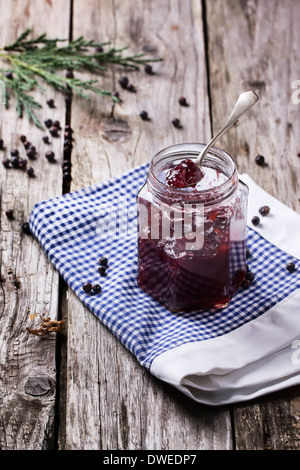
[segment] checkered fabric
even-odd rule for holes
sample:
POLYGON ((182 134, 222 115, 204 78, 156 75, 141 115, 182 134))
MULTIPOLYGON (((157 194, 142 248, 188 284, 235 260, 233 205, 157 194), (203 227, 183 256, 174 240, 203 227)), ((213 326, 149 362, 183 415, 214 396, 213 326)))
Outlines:
POLYGON ((300 268, 290 274, 285 268, 288 261, 299 262, 262 238, 254 229, 248 228, 247 245, 251 253, 248 263, 251 271, 255 273, 255 280, 248 289, 240 289, 228 307, 221 310, 213 309, 200 312, 173 314, 155 301, 137 286, 137 240, 136 217, 136 195, 146 179, 148 168, 146 164, 101 184, 39 203, 34 207, 29 221, 31 230, 58 271, 79 298, 136 357, 140 363, 149 370, 153 360, 161 353, 189 342, 200 341, 223 335, 258 317, 300 287, 300 268), (101 283, 102 293, 92 295, 84 292, 82 287, 85 282, 101 283), (106 277, 101 277, 98 272, 98 260, 101 255, 107 257, 109 264, 106 277), (128 223, 126 231, 121 219, 124 215, 123 207, 118 220, 117 209, 125 203, 128 208, 128 223))

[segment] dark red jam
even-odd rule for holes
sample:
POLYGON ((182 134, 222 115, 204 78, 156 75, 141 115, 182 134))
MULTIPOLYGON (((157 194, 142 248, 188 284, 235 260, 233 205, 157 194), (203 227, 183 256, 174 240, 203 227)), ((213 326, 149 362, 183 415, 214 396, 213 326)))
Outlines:
POLYGON ((203 174, 199 166, 194 163, 191 159, 183 159, 180 163, 173 167, 167 170, 165 174, 167 185, 175 187, 180 187, 195 186, 203 178, 203 174))
POLYGON ((239 287, 246 274, 246 218, 245 197, 239 193, 237 184, 235 190, 225 197, 223 187, 228 178, 225 174, 212 168, 205 168, 201 178, 197 180, 199 172, 190 171, 189 164, 185 167, 186 158, 183 167, 174 163, 160 171, 156 178, 151 177, 141 190, 137 198, 139 214, 139 231, 138 248, 139 264, 137 281, 140 288, 171 311, 191 311, 205 309, 226 307, 239 287), (184 213, 187 213, 186 202, 196 202, 202 188, 205 198, 201 200, 202 215, 199 219, 191 218, 187 224, 184 213), (175 221, 184 224, 182 232, 175 232, 175 221), (182 187, 181 202, 178 206, 178 191, 182 187), (180 209, 176 212, 172 211, 174 201, 180 209), (183 183, 187 182, 195 187, 183 188, 183 183), (214 194, 215 203, 209 199, 209 194, 214 194), (174 191, 169 185, 171 180, 174 186, 174 191), (196 233, 200 234, 198 245, 196 233), (164 229, 169 222, 169 231, 164 229), (155 191, 159 185, 160 192, 155 191), (218 198, 218 193, 223 196, 218 198))

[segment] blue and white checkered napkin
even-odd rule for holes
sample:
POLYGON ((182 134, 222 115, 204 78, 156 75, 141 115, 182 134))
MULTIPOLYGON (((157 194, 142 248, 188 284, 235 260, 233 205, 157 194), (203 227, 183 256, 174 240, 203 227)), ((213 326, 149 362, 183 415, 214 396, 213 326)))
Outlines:
POLYGON ((300 338, 300 271, 298 242, 291 242, 291 251, 285 237, 279 238, 285 217, 300 234, 300 217, 259 188, 245 175, 246 183, 250 186, 249 207, 249 220, 260 205, 271 204, 271 212, 258 229, 251 226, 249 221, 247 244, 251 254, 249 265, 256 278, 248 290, 240 289, 226 309, 192 313, 172 314, 137 287, 137 255, 136 196, 146 179, 148 168, 145 164, 109 181, 59 197, 39 203, 34 207, 30 219, 30 229, 60 274, 80 299, 136 357, 140 364, 161 379, 170 383, 195 400, 213 405, 243 400, 294 384, 299 383, 299 366, 297 362, 297 342, 300 338), (102 294, 92 295, 84 292, 82 286, 87 281, 101 284, 102 294), (98 271, 100 255, 107 257, 109 264, 106 277, 100 277, 98 271), (285 361, 280 375, 275 359, 279 351, 284 351, 285 361), (285 268, 288 261, 294 261, 299 268, 290 274, 285 268), (281 209, 282 213, 276 223, 276 207, 281 209), (271 376, 267 380, 266 366, 271 376), (262 365, 269 360, 272 366, 262 365), (124 208, 128 213, 124 220, 124 208), (123 226, 127 219, 127 231, 123 226))

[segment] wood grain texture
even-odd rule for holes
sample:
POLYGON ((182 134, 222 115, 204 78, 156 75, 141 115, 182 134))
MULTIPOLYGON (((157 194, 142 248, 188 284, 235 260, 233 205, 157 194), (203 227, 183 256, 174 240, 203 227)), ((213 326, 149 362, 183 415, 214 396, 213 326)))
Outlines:
POLYGON ((293 89, 291 84, 300 76, 299 55, 299 47, 300 35, 297 20, 300 13, 300 3, 290 0, 285 2, 275 1, 256 2, 251 0, 239 1, 219 1, 214 4, 207 2, 207 17, 209 48, 209 62, 213 127, 215 132, 220 128, 240 93, 249 89, 256 91, 260 98, 258 102, 245 116, 240 119, 238 125, 223 136, 218 145, 224 148, 235 158, 240 173, 247 172, 263 188, 296 211, 300 212, 300 161, 297 155, 299 151, 299 105, 293 103, 292 98, 293 89), (257 154, 264 154, 267 164, 264 168, 257 166, 254 160, 257 154))
MULTIPOLYGON (((74 98, 72 106, 72 126, 75 138, 72 160, 72 191, 99 182, 147 161, 161 148, 177 142, 207 140, 210 134, 210 127, 202 23, 201 3, 192 1, 180 2, 161 0, 155 2, 87 1, 74 0, 73 37, 83 34, 98 41, 111 40, 116 47, 128 45, 130 53, 144 51, 151 57, 163 57, 164 61, 153 65, 154 75, 147 75, 142 71, 125 73, 137 88, 136 94, 123 91, 118 84, 118 78, 125 72, 118 67, 101 78, 103 86, 119 91, 122 102, 113 106, 110 101, 94 100, 87 104, 74 98), (184 94, 191 105, 186 108, 179 107, 178 98, 184 94), (175 116, 181 120, 183 128, 177 131, 170 122, 175 116), (146 122, 140 119, 139 112, 146 109, 151 120, 146 122)), ((72 449, 225 449, 232 447, 230 418, 227 407, 215 410, 193 403, 187 398, 156 380, 139 365, 136 360, 78 300, 70 291, 67 308, 68 328, 66 403, 66 431, 61 436, 61 448, 72 449)))
MULTIPOLYGON (((75 139, 72 155, 72 176, 71 191, 92 185, 147 161, 161 148, 176 143, 192 141, 205 142, 210 138, 211 122, 215 133, 221 126, 240 92, 252 88, 260 95, 259 103, 217 143, 235 158, 240 173, 247 172, 257 183, 296 211, 300 212, 299 106, 292 101, 292 82, 300 79, 299 55, 300 33, 297 24, 300 6, 298 1, 259 0, 145 0, 138 2, 127 0, 76 0, 70 1, 16 0, 9 2, 0 0, 0 47, 12 41, 27 27, 32 27, 34 34, 46 33, 51 37, 68 37, 71 7, 73 3, 73 38, 83 35, 97 41, 110 41, 116 47, 129 46, 128 53, 143 51, 151 57, 163 57, 164 61, 153 65, 154 75, 124 70, 117 66, 99 75, 99 86, 120 92, 122 103, 114 104, 108 99, 92 98, 90 103, 73 97, 70 117, 75 139), (137 89, 136 93, 125 92, 117 80, 125 73, 137 89), (260 168, 253 161, 258 152, 266 156, 267 166, 260 168), (185 96, 191 106, 181 107, 178 103, 179 96, 185 96), (172 118, 180 118, 183 128, 175 129, 171 123, 172 118), (151 121, 141 121, 139 114, 143 109, 148 112, 151 121)), ((54 139, 51 145, 58 158, 57 164, 50 165, 44 157, 47 147, 41 141, 43 133, 17 117, 13 105, 7 112, 0 106, 0 135, 5 141, 5 152, 0 151, 1 160, 14 147, 22 149, 18 136, 26 134, 39 151, 33 163, 37 177, 32 180, 20 170, 7 170, 0 164, 1 199, 0 368, 0 450, 40 450, 56 448, 63 450, 216 449, 263 450, 300 448, 300 388, 296 387, 229 407, 209 407, 195 403, 171 387, 151 376, 64 284, 36 242, 19 229, 28 217, 35 203, 62 193, 62 138, 54 139), (27 334, 26 327, 38 326, 39 314, 45 314, 53 319, 60 313, 66 321, 66 330, 58 338, 55 333, 41 338, 27 334), (5 217, 5 210, 13 208, 15 217, 11 222, 5 217)), ((44 103, 52 96, 57 104, 54 110, 44 107, 39 119, 56 118, 64 125, 66 112, 64 99, 47 89, 34 95, 44 103)))
MULTIPOLYGON (((207 2, 207 17, 209 64, 213 129, 215 134, 223 122, 224 116, 228 115, 240 92, 253 89, 258 93, 260 100, 240 121, 238 125, 230 131, 219 141, 219 145, 229 152, 235 159, 240 173, 246 172, 263 188, 296 211, 300 212, 300 159, 296 156, 299 152, 300 105, 292 102, 292 82, 300 77, 300 34, 297 20, 300 16, 300 3, 290 0, 285 2, 275 1, 240 1, 221 0, 214 2, 207 2), (255 159, 256 154, 264 154, 267 163, 265 167, 256 166, 255 159)), ((234 406, 235 439, 237 449, 300 449, 300 387, 294 388, 253 401, 248 404, 238 404, 234 406)))
MULTIPOLYGON (((16 114, 13 99, 9 110, 0 109, 0 132, 5 144, 5 151, 0 153, 1 161, 4 156, 10 157, 10 150, 18 148, 22 157, 26 156, 19 136, 24 133, 37 149, 37 159, 29 162, 35 169, 36 178, 30 178, 22 170, 0 168, 1 187, 1 291, 0 367, 0 448, 7 450, 47 449, 53 446, 54 409, 56 393, 56 367, 55 362, 56 334, 41 338, 29 334, 26 329, 38 327, 40 314, 56 319, 58 310, 58 275, 38 245, 31 236, 22 233, 21 226, 23 222, 27 221, 34 204, 44 199, 61 194, 62 188, 60 157, 62 148, 62 139, 53 140, 51 145, 57 157, 58 162, 50 166, 43 153, 48 149, 42 141, 43 131, 29 124, 25 118, 19 119, 16 114), (5 215, 6 209, 14 209, 14 220, 8 220, 5 215)), ((14 41, 18 35, 28 27, 33 27, 33 34, 40 34, 46 32, 52 37, 68 37, 68 6, 60 0, 56 1, 56 6, 67 15, 58 17, 50 2, 39 0, 33 2, 16 0, 12 2, 0 1, 0 14, 2 25, 10 25, 0 30, 0 43, 1 47, 14 41)), ((64 100, 49 90, 36 92, 36 98, 45 106, 39 115, 40 119, 53 118, 64 121, 64 100), (52 96, 57 104, 55 110, 49 110, 45 101, 52 96)))

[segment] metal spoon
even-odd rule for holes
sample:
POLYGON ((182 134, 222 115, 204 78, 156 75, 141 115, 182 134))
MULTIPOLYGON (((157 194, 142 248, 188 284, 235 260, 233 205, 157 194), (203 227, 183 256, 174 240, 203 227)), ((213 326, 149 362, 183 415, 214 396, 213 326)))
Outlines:
POLYGON ((204 157, 217 140, 242 116, 246 111, 256 103, 259 98, 254 91, 248 91, 241 94, 240 95, 229 117, 226 122, 220 130, 212 139, 206 146, 196 159, 195 163, 201 166, 201 163, 204 157))

